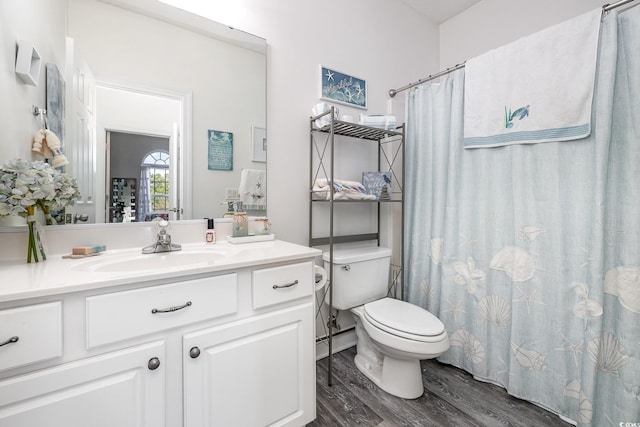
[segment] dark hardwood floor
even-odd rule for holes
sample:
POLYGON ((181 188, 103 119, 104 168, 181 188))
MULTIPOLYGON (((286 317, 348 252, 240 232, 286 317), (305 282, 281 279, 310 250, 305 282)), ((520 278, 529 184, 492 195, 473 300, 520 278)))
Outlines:
POLYGON ((334 355, 333 364, 333 382, 331 387, 327 386, 327 359, 317 361, 317 419, 307 426, 377 426, 381 427, 402 426, 485 426, 489 427, 500 426, 572 426, 555 415, 535 405, 508 395, 503 388, 476 380, 468 373, 455 367, 432 360, 422 361, 425 394, 416 400, 404 400, 388 394, 369 381, 354 365, 355 346, 334 355))

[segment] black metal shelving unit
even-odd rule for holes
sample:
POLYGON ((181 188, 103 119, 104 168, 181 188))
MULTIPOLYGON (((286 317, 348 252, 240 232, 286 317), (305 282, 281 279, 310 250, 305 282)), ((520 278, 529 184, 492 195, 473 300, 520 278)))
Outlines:
POLYGON ((333 272, 334 246, 339 244, 368 241, 376 241, 380 246, 381 224, 380 226, 381 206, 387 203, 400 204, 400 233, 401 237, 400 250, 400 265, 396 265, 396 271, 393 275, 391 289, 397 294, 397 284, 400 280, 400 296, 404 298, 402 275, 404 263, 404 168, 405 126, 401 125, 394 130, 389 130, 337 120, 333 106, 329 111, 310 118, 310 146, 309 246, 329 246, 330 268, 328 272, 328 282, 322 301, 329 295, 328 347, 328 386, 332 381, 333 302, 331 289, 334 285, 333 272), (377 147, 378 159, 378 171, 392 171, 392 191, 388 200, 359 200, 343 199, 335 200, 331 184, 328 198, 320 199, 314 196, 313 184, 318 178, 326 178, 330 184, 334 181, 335 152, 338 137, 354 138, 377 147), (371 204, 376 206, 377 228, 375 232, 344 235, 338 235, 334 233, 335 206, 344 204, 371 204), (328 216, 329 228, 328 235, 317 236, 314 229, 314 211, 317 206, 325 206, 321 209, 323 215, 328 216), (316 126, 316 121, 328 115, 329 123, 321 127, 316 126))

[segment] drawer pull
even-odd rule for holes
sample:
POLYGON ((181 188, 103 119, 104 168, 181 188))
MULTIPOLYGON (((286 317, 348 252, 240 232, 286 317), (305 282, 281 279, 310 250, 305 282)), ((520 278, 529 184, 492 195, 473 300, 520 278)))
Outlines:
POLYGON ((165 313, 174 312, 188 307, 192 305, 192 301, 187 301, 184 305, 180 306, 176 306, 163 309, 159 309, 155 308, 151 310, 152 315, 153 314, 160 313, 165 313))
POLYGON ((160 360, 156 357, 152 357, 154 358, 149 359, 148 364, 148 369, 151 370, 156 370, 160 365, 160 360))
POLYGON ((19 337, 17 336, 13 336, 6 341, 2 343, 0 343, 0 347, 13 343, 17 342, 19 339, 19 337))
POLYGON ((273 289, 275 289, 288 288, 298 284, 299 282, 298 280, 294 280, 296 281, 287 284, 281 285, 273 285, 273 289))
POLYGON ((195 358, 199 357, 200 353, 201 353, 200 349, 196 346, 195 346, 191 348, 189 353, 191 358, 195 359, 195 358))

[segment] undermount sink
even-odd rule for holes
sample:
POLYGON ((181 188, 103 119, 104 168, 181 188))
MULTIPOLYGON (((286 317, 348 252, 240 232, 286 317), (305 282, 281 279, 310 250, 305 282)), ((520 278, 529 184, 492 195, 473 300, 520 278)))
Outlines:
POLYGON ((180 251, 146 254, 134 253, 136 254, 109 254, 98 256, 89 260, 83 261, 72 266, 71 269, 90 272, 102 272, 107 273, 156 271, 170 269, 179 269, 205 267, 214 264, 221 259, 230 256, 229 250, 206 249, 208 250, 198 250, 180 251))

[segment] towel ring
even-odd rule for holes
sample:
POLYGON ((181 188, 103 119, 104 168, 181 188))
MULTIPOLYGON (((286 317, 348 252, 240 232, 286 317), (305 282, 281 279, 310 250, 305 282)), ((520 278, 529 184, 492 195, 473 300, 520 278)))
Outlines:
POLYGON ((47 114, 47 110, 34 105, 32 111, 33 115, 36 116, 40 116, 42 123, 43 127, 45 130, 49 130, 47 114))

